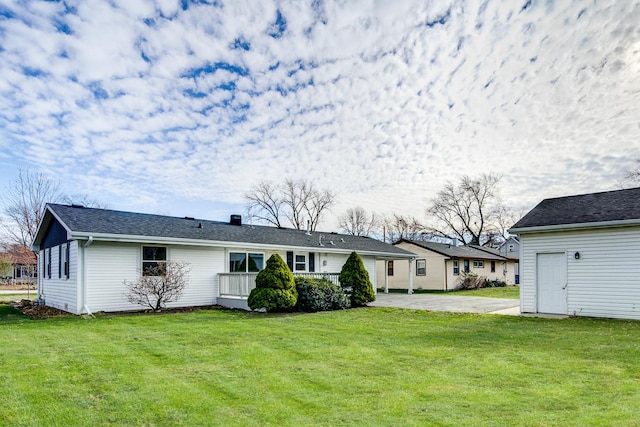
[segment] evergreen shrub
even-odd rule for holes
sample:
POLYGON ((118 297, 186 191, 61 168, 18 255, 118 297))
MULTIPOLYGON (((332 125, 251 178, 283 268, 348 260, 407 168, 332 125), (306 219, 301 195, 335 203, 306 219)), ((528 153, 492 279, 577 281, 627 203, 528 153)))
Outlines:
POLYGON ((367 271, 361 258, 355 251, 350 254, 340 273, 339 279, 341 286, 350 299, 352 307, 362 306, 369 302, 375 301, 375 293, 367 271))
POLYGON ((252 310, 264 308, 267 311, 289 311, 296 305, 297 299, 297 293, 293 276, 287 265, 278 254, 273 254, 267 261, 265 268, 259 272, 256 278, 256 286, 251 292, 247 301, 249 306, 252 310))
POLYGON ((321 279, 302 277, 295 277, 295 283, 298 294, 298 300, 295 308, 300 311, 311 312, 335 310, 339 310, 349 308, 351 304, 349 299, 341 288, 326 279, 321 279))

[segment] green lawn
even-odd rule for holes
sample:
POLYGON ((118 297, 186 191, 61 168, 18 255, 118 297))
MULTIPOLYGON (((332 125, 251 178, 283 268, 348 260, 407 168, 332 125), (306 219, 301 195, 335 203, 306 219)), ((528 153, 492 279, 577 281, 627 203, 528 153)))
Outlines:
MULTIPOLYGON (((443 292, 443 291, 424 290, 418 289, 414 290, 414 293, 426 293, 453 296, 473 296, 512 299, 519 299, 519 286, 507 286, 509 287, 493 288, 485 288, 474 290, 464 290, 443 292)), ((391 289, 388 291, 395 293, 406 293, 407 289, 391 289)), ((379 288, 378 292, 383 292, 379 288)))
MULTIPOLYGON (((16 291, 15 293, 7 294, 0 294, 0 304, 7 304, 13 301, 15 301, 23 299, 27 299, 29 295, 27 294, 26 290, 24 291, 16 291)), ((36 298, 37 294, 34 290, 30 295, 31 299, 32 299, 36 298)))
POLYGON ((90 320, 72 316, 35 322, 9 312, 0 309, 0 425, 28 426, 173 425, 326 425, 534 426, 640 426, 640 322, 585 319, 545 319, 490 315, 453 314, 395 309, 369 308, 304 315, 269 315, 217 310, 170 314, 102 316, 90 320))

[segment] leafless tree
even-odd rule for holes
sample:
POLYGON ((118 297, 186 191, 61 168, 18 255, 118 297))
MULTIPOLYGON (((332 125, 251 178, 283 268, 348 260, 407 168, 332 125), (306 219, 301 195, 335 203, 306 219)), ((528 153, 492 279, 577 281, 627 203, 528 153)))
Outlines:
POLYGON ((384 217, 383 222, 386 236, 385 238, 386 242, 392 243, 401 239, 418 240, 423 240, 427 237, 424 225, 414 217, 410 216, 405 216, 397 214, 392 214, 394 215, 384 217))
POLYGON ((463 176, 457 185, 449 181, 432 201, 430 206, 427 210, 427 214, 433 221, 429 229, 436 234, 459 239, 463 242, 473 244, 480 244, 481 237, 487 232, 487 228, 493 219, 491 215, 494 209, 499 203, 497 188, 501 176, 494 174, 483 174, 476 178, 472 178, 468 176, 463 176))
POLYGON ((9 221, 2 224, 9 241, 28 248, 33 241, 43 214, 46 203, 61 201, 63 196, 58 183, 50 179, 41 173, 32 172, 27 169, 20 169, 18 177, 10 182, 3 195, 4 212, 9 221))
POLYGON ((526 214, 526 209, 522 208, 518 209, 508 207, 503 204, 499 203, 494 208, 490 214, 491 224, 487 227, 488 235, 493 237, 493 239, 498 243, 504 242, 509 236, 508 229, 512 227, 516 222, 526 214))
POLYGON ((338 217, 339 225, 347 234, 357 236, 368 236, 379 226, 380 220, 374 211, 370 215, 363 207, 357 207, 353 208, 350 208, 338 217))
POLYGON ((105 209, 110 208, 109 204, 102 202, 92 198, 88 195, 83 193, 84 194, 78 194, 66 195, 62 197, 61 202, 62 203, 70 205, 80 205, 86 207, 105 209))
POLYGON ((20 169, 17 178, 9 182, 3 193, 2 201, 6 220, 1 223, 9 242, 28 248, 32 243, 43 215, 46 203, 56 203, 81 204, 88 207, 106 207, 108 206, 81 194, 68 196, 63 194, 58 181, 52 179, 41 173, 33 172, 28 169, 20 169))
POLYGON ((141 277, 135 281, 122 281, 127 289, 126 298, 130 303, 140 305, 155 311, 159 311, 166 308, 167 303, 178 300, 182 295, 184 290, 188 283, 188 276, 190 268, 188 263, 181 261, 166 261, 166 263, 162 263, 155 267, 147 269, 141 277))
POLYGON ((279 189, 271 183, 264 181, 253 187, 251 191, 245 194, 245 199, 249 204, 249 208, 253 217, 259 220, 273 225, 277 227, 282 227, 281 218, 281 213, 283 202, 279 189))
POLYGON ((288 179, 282 185, 278 185, 264 181, 252 188, 245 196, 248 203, 248 210, 255 219, 281 228, 287 222, 296 229, 306 229, 305 219, 309 221, 310 229, 315 231, 323 215, 334 203, 335 195, 328 190, 319 190, 311 183, 305 180, 296 181, 288 179))
POLYGON ((625 181, 635 185, 640 185, 640 158, 639 158, 635 160, 635 167, 629 170, 627 174, 625 176, 625 181))

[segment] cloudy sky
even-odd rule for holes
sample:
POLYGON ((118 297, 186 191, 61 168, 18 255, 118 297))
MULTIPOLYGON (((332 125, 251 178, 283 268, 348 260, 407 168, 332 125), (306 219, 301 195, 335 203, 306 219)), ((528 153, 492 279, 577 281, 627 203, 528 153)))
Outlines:
MULTIPOLYGON (((408 214, 423 218, 427 201, 450 179, 487 172, 502 173, 501 196, 508 205, 529 208, 546 197, 616 189, 635 157, 640 157, 640 1, 512 1, 341 0, 337 1, 174 1, 0 1, 0 164, 3 186, 24 166, 58 179, 67 193, 86 193, 116 209, 225 220, 244 209, 243 194, 261 180, 307 179, 338 194, 335 214, 357 205, 379 212, 408 214)), ((331 218, 324 228, 336 228, 331 218)))

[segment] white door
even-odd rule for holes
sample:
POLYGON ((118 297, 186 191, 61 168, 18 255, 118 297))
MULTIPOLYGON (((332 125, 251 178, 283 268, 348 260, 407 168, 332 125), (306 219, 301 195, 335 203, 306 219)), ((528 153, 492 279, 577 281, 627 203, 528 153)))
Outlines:
POLYGON ((566 254, 562 253, 551 253, 549 254, 537 254, 537 312, 541 313, 558 314, 567 314, 566 254))

